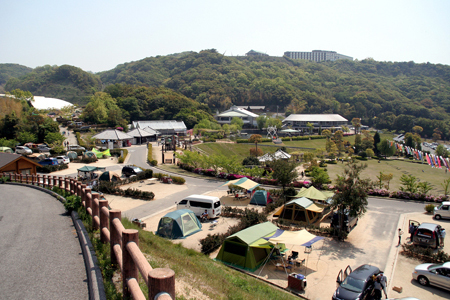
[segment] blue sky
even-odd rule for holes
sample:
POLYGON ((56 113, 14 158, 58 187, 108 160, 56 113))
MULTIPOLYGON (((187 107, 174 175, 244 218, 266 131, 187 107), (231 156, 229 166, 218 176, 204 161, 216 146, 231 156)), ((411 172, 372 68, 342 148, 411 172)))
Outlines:
POLYGON ((379 61, 413 61, 417 63, 429 62, 450 65, 450 0, 431 0, 423 1, 413 0, 375 1, 357 0, 275 1, 231 0, 225 1, 179 0, 154 1, 150 0, 106 1, 91 0, 63 1, 28 1, 22 0, 12 1, 0 0, 2 11, 0 19, 0 63, 15 63, 31 67, 68 64, 93 72, 109 70, 120 64, 153 56, 215 48, 226 55, 243 55, 251 49, 264 52, 272 56, 282 56, 285 51, 331 50, 360 60, 370 57, 379 61))

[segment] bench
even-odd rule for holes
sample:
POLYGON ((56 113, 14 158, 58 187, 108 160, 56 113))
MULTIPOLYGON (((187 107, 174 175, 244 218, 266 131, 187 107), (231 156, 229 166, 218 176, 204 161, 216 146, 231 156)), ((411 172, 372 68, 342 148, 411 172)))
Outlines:
POLYGON ((165 159, 165 164, 172 164, 172 159, 165 159))

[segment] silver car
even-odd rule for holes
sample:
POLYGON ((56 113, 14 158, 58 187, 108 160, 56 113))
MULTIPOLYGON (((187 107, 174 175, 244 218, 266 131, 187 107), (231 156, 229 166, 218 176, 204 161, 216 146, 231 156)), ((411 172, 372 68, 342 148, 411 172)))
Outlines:
POLYGON ((28 155, 32 154, 32 150, 25 146, 16 146, 15 151, 16 154, 21 154, 28 155))
POLYGON ((427 263, 416 266, 414 271, 412 275, 413 279, 417 280, 420 284, 424 286, 431 285, 437 286, 445 289, 450 290, 450 262, 446 262, 442 264, 435 264, 427 263))

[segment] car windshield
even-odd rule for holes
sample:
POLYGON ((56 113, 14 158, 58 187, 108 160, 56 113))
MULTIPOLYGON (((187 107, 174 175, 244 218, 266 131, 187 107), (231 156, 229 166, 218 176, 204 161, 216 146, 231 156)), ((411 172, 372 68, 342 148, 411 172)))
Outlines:
POLYGON ((341 287, 354 292, 361 293, 363 290, 365 281, 357 279, 351 277, 347 277, 341 284, 341 287))
POLYGON ((443 266, 442 264, 433 264, 427 267, 429 268, 426 268, 430 271, 432 271, 439 268, 443 266))
POLYGON ((140 168, 136 167, 134 168, 133 168, 135 172, 142 172, 142 170, 140 168))

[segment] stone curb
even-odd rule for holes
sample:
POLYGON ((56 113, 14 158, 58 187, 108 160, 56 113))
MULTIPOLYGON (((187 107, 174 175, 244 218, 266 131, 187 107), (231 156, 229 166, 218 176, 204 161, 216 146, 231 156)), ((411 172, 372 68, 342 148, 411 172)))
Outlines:
MULTIPOLYGON (((106 296, 101 271, 99 267, 97 258, 91 242, 87 233, 87 231, 77 213, 73 211, 71 215, 74 226, 76 229, 84 259, 86 272, 88 279, 89 299, 96 300, 107 300, 106 296)), ((62 203, 66 202, 65 198, 52 191, 42 187, 22 183, 8 182, 5 184, 19 185, 35 189, 46 193, 58 199, 62 203)))

